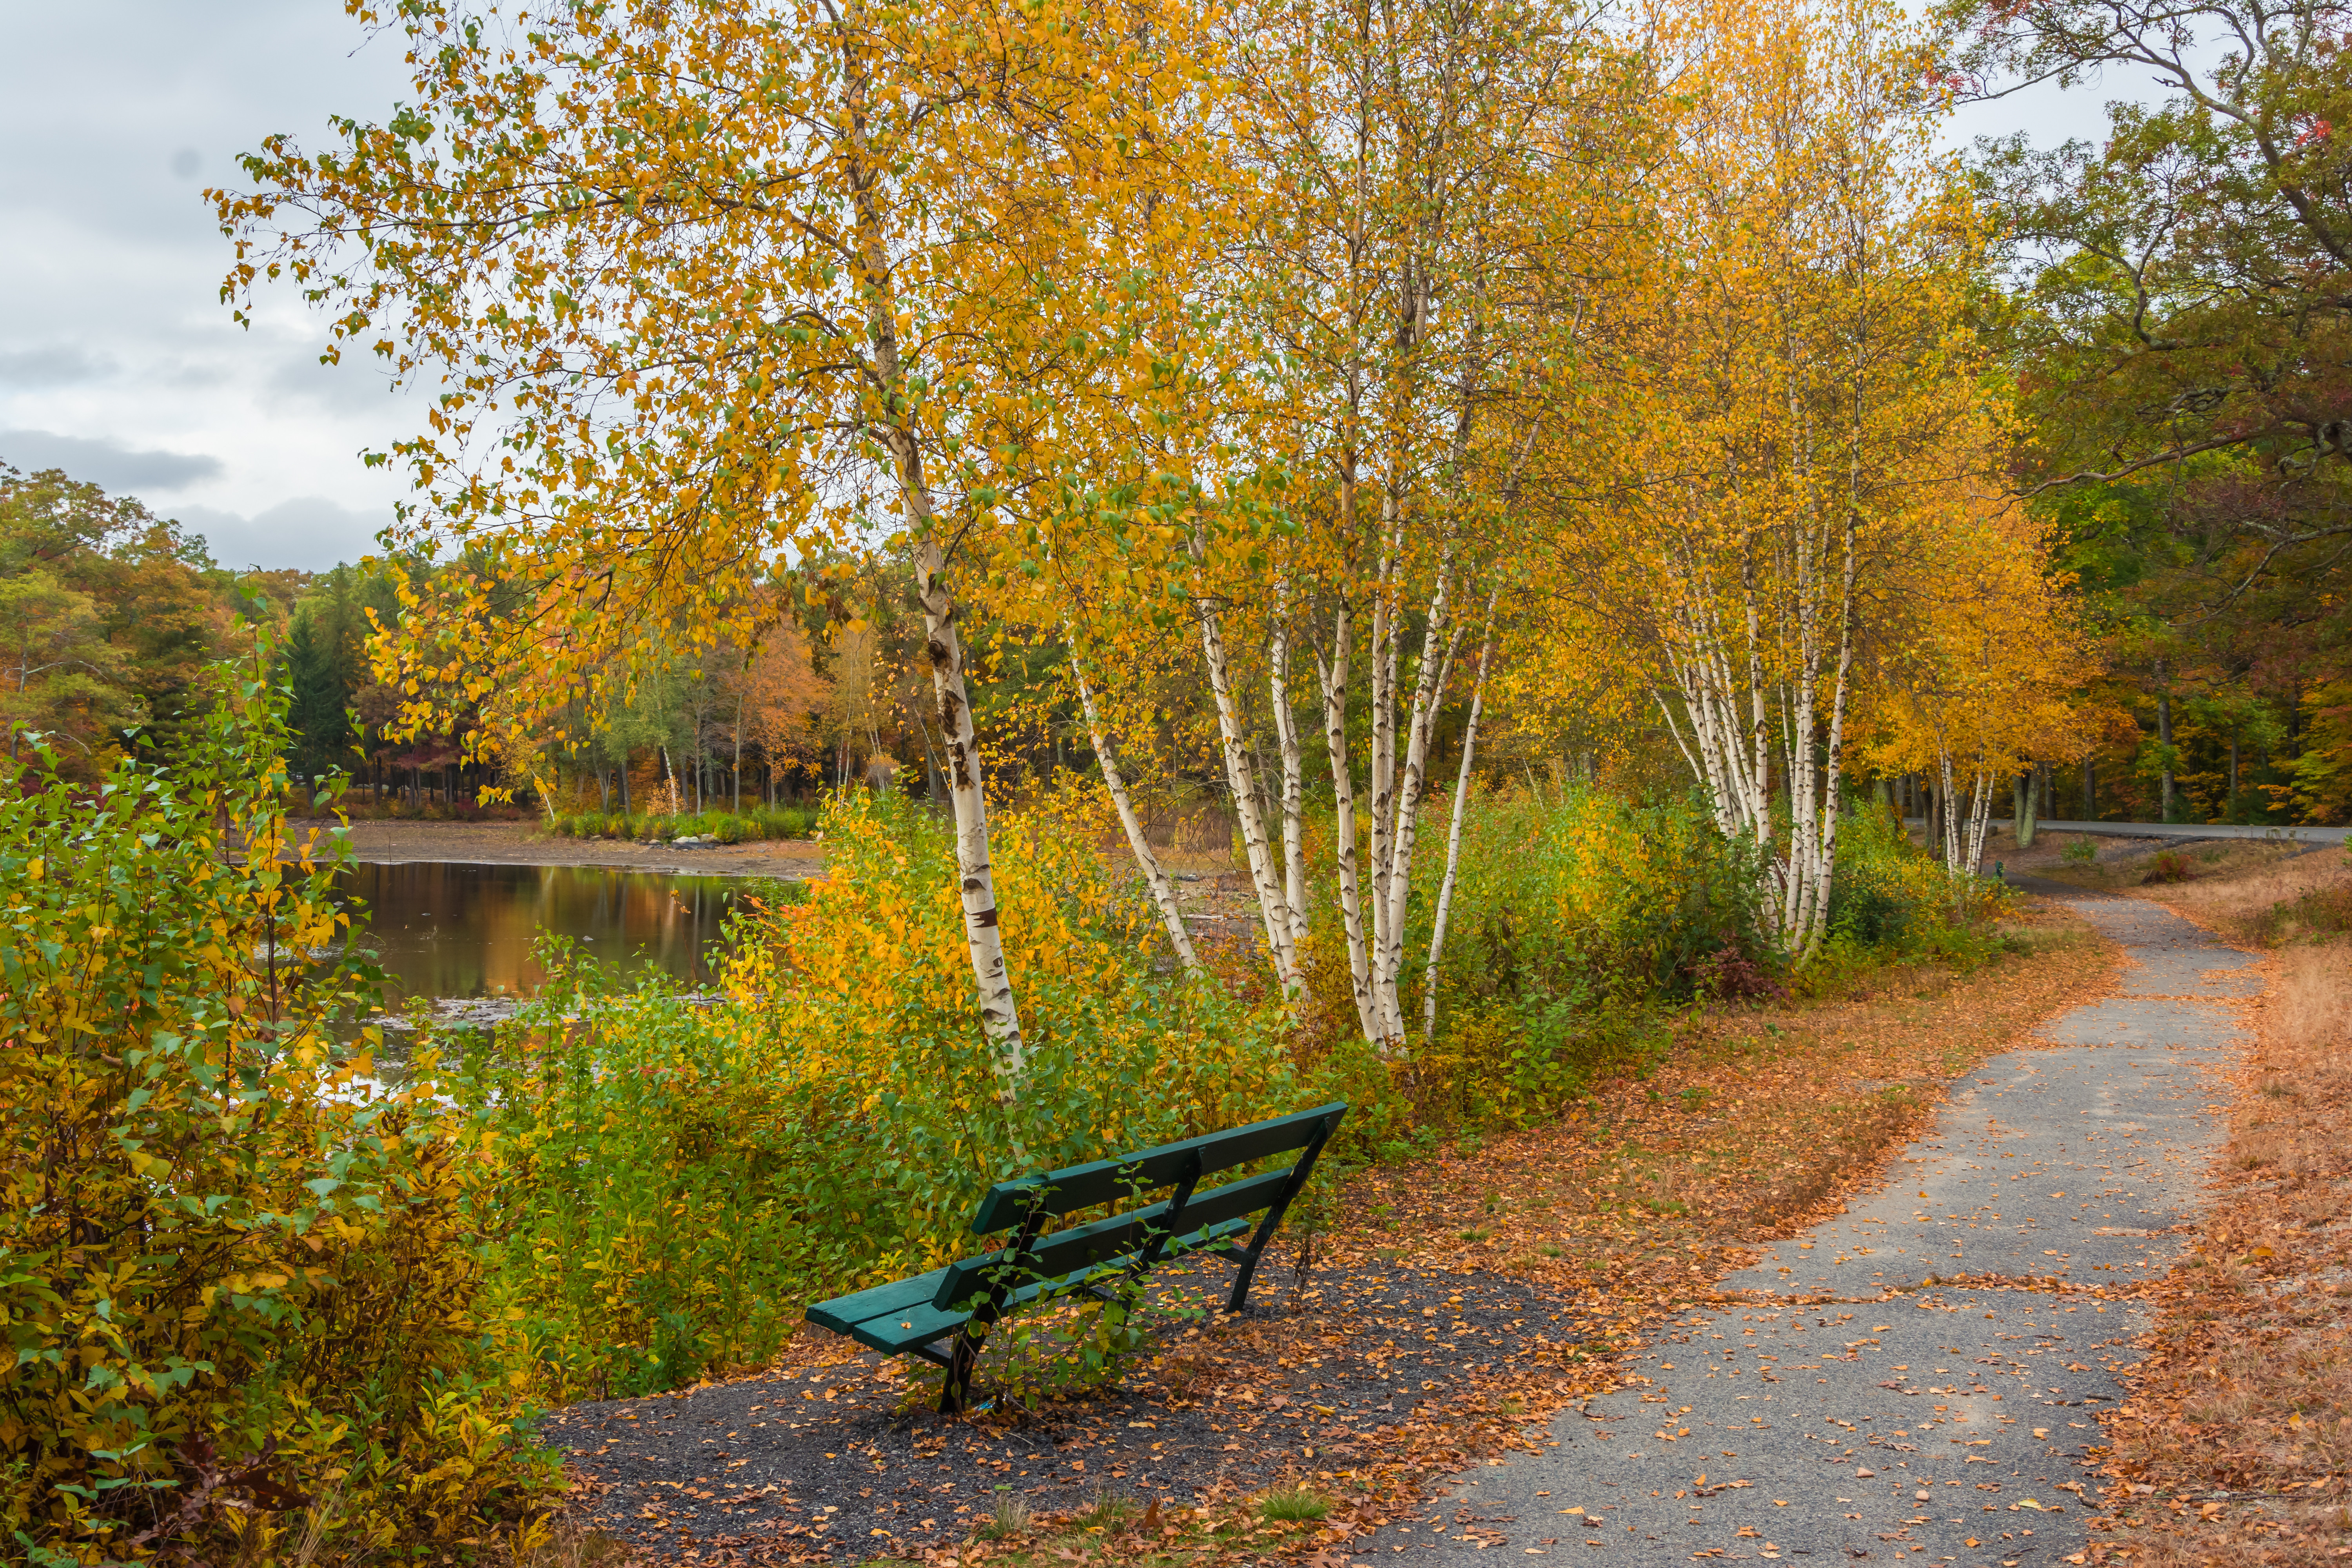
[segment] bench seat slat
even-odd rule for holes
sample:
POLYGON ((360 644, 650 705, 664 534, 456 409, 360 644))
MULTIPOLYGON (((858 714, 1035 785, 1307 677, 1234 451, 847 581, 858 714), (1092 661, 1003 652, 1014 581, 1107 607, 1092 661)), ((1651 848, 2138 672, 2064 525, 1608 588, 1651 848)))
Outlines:
POLYGON ((1292 1172, 1287 1167, 1193 1194, 1178 1223, 1188 1225, 1211 1225, 1259 1212, 1268 1206, 1279 1194, 1292 1172))
MULTIPOLYGON (((1115 1215, 1049 1235, 1034 1244, 1026 1271, 1049 1279, 1095 1266, 1110 1258, 1133 1252, 1152 1226, 1165 1225, 1170 1205, 1165 1199, 1126 1215, 1115 1215)), ((954 1263, 943 1270, 932 1299, 943 1308, 962 1300, 985 1286, 987 1271, 998 1264, 1002 1254, 992 1254, 954 1263)))
POLYGON ((956 1331, 969 1321, 969 1312, 942 1310, 927 1300, 908 1305, 894 1312, 856 1322, 839 1331, 860 1342, 887 1352, 902 1353, 920 1345, 929 1344, 956 1331))
MULTIPOLYGON (((887 1353, 904 1353, 919 1346, 933 1343, 961 1327, 971 1318, 968 1312, 936 1306, 928 1300, 908 1300, 900 1287, 927 1285, 948 1273, 944 1269, 809 1308, 809 1320, 887 1353), (899 1303, 878 1313, 854 1317, 840 1310, 850 1302, 861 1301, 860 1313, 874 1303, 871 1299, 898 1294, 899 1303)), ((1063 1276, 1030 1281, 1009 1293, 1004 1309, 1028 1304, 1043 1297, 1073 1291, 1103 1268, 1117 1269, 1134 1261, 1133 1253, 1104 1258, 1099 1265, 1075 1268, 1063 1276)), ((1247 1221, 1235 1217, 1202 1226, 1171 1243, 1162 1257, 1224 1243, 1250 1229, 1247 1221)))
POLYGON ((1164 1256, 1172 1258, 1182 1253, 1217 1246, 1249 1232, 1253 1226, 1244 1219, 1228 1219, 1192 1231, 1171 1243, 1164 1256))
POLYGON ((844 1334, 854 1334, 856 1325, 917 1306, 929 1307, 947 1269, 943 1268, 920 1275, 862 1290, 808 1307, 806 1314, 808 1320, 844 1334))
MULTIPOLYGON (((1034 1244, 1027 1271, 1045 1279, 1056 1279, 1110 1261, 1131 1259, 1153 1227, 1166 1226, 1171 1204, 1166 1199, 1125 1215, 1116 1215, 1046 1236, 1034 1244)), ((1291 1175, 1288 1167, 1192 1194, 1178 1222, 1198 1228, 1213 1226, 1267 1208, 1291 1175)), ((947 1309, 984 1288, 988 1270, 998 1264, 999 1253, 960 1261, 940 1272, 932 1304, 947 1309)))
POLYGON ((1203 1146, 1204 1175, 1306 1146, 1327 1121, 1335 1123, 1348 1108, 1344 1102, 1333 1102, 1304 1111, 1192 1141, 1203 1146))

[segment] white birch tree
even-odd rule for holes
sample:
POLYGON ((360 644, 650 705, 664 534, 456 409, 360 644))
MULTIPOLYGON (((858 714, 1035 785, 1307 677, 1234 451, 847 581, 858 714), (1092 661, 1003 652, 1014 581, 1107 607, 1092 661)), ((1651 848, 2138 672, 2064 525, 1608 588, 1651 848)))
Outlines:
POLYGON ((1238 145, 1265 197, 1241 247, 1239 310, 1268 348, 1256 447, 1290 470, 1286 506, 1297 531, 1270 606, 1213 569, 1200 594, 1204 659, 1223 721, 1237 686, 1221 625, 1243 604, 1270 624, 1268 697, 1282 778, 1264 794, 1285 803, 1282 876, 1259 875, 1250 801, 1261 793, 1245 748, 1226 740, 1227 781, 1250 850, 1262 909, 1282 908, 1304 938, 1303 875, 1292 862, 1289 811, 1304 759, 1291 704, 1293 647, 1312 649, 1323 768, 1334 807, 1332 888, 1358 1029, 1386 1054, 1404 1055, 1413 869, 1433 738, 1465 630, 1457 620, 1467 524, 1478 512, 1476 451, 1508 437, 1514 311, 1526 309, 1508 281, 1533 253, 1562 245, 1578 202, 1573 159, 1594 71, 1591 45, 1557 14, 1490 0, 1364 6, 1340 16, 1290 0, 1273 0, 1236 23, 1237 89, 1253 110, 1238 145))
POLYGON ((1609 451, 1552 449, 1546 468, 1555 581, 1580 613, 1630 635, 1634 663, 1723 836, 1755 857, 1765 929, 1800 963, 1815 952, 1825 931, 1859 663, 1902 615, 1902 589, 1921 574, 1929 536, 1921 506, 1997 462, 1990 409, 1964 321, 1976 235, 1967 194, 1931 158, 1932 104, 1923 104, 1898 14, 1871 0, 1808 8, 1782 0, 1699 0, 1679 11, 1671 41, 1689 109, 1658 187, 1657 261, 1646 306, 1625 289, 1613 364, 1620 410, 1609 451))
POLYGON ((992 501, 1032 402, 1078 402, 1111 367, 1067 353, 1075 300, 1091 311, 1079 335, 1116 342, 1182 280, 1136 273, 1124 259, 1189 217, 1169 193, 1214 204, 1218 159, 1192 117, 1213 113, 1213 47, 1182 5, 945 0, 916 9, 836 0, 796 9, 704 0, 606 7, 455 0, 397 9, 415 96, 381 121, 339 121, 342 148, 312 156, 280 136, 243 163, 256 193, 215 193, 221 225, 240 247, 226 289, 242 310, 269 279, 289 275, 329 316, 332 345, 379 353, 394 377, 431 389, 424 429, 381 459, 405 466, 421 497, 391 533, 395 548, 478 552, 502 600, 443 573, 402 622, 395 679, 456 642, 495 672, 502 712, 519 728, 573 700, 590 673, 654 637, 751 634, 742 611, 774 564, 819 544, 897 533, 912 562, 956 826, 958 887, 982 1031, 1003 1100, 1018 1097, 1026 1047, 1001 940, 961 618, 968 596, 1010 547, 992 501), (1106 274, 1141 287, 1087 288, 1106 274))

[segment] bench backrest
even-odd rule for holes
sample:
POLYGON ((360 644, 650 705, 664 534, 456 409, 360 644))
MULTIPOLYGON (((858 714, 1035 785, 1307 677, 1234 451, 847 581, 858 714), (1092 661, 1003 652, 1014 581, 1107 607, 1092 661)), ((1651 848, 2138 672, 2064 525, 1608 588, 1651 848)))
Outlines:
POLYGON ((1293 1151, 1318 1151, 1348 1109, 1344 1101, 1137 1152, 996 1184, 983 1196, 972 1221, 973 1230, 983 1235, 1018 1229, 1021 1236, 999 1253, 950 1265, 938 1290, 937 1303, 944 1307, 961 1301, 985 1280, 1001 1278, 1006 1269, 1035 1278, 1055 1279, 1134 1252, 1152 1241, 1271 1208, 1292 1192, 1297 1164, 1203 1190, 1199 1184, 1215 1173, 1293 1151), (1140 1205, 1049 1235, 1039 1235, 1046 1220, 1090 1207, 1125 1204, 1140 1205), (1177 1190, 1167 1199, 1143 1204, 1145 1194, 1171 1187, 1177 1190))
POLYGON ((1108 1204, 1133 1201, 1141 1194, 1177 1184, 1196 1154, 1200 1177, 1305 1146, 1346 1111, 1345 1102, 1336 1103, 1129 1154, 997 1184, 982 1197, 971 1224, 974 1234, 987 1235, 1020 1226, 1034 1210, 1054 1217, 1108 1204))

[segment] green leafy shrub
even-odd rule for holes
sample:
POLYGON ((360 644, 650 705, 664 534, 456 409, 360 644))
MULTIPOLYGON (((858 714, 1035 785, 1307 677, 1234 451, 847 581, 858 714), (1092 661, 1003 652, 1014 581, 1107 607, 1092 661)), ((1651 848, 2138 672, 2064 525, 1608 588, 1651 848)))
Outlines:
MULTIPOLYGON (((1521 1121, 1549 1114, 1603 1073, 1641 1059, 1663 1040, 1659 1007, 1702 989, 1725 953, 1765 977, 1777 973, 1780 958, 1760 932, 1753 873, 1692 801, 1643 805, 1579 785, 1552 797, 1515 790, 1482 792, 1468 812, 1440 977, 1439 1033, 1417 1050, 1409 1084, 1341 1043, 1318 1068, 1367 1113, 1342 1130, 1350 1156, 1385 1159, 1412 1143, 1410 1121, 1521 1121)), ((1337 910, 1320 911, 1306 953, 1310 984, 1324 1016, 1345 1017, 1353 1010, 1337 910)), ((1442 840, 1430 834, 1431 852, 1417 857, 1406 948, 1424 952, 1443 871, 1442 840)), ((1413 984, 1406 1012, 1417 1019, 1423 1000, 1413 984)))
POLYGON ((1840 826, 1829 909, 1829 927, 1821 953, 1791 979, 1809 994, 1823 994, 1851 977, 1894 960, 1925 959, 1949 962, 1967 969, 1985 962, 2000 948, 1990 921, 2012 907, 2014 893, 1990 878, 1953 879, 1930 850, 1913 843, 1885 806, 1864 803, 1849 813, 1840 826))
POLYGON ((556 1476, 502 1415, 507 1399, 487 1378, 473 1216, 491 1166, 471 1131, 425 1095, 384 1089, 330 1034, 333 1019, 373 999, 373 975, 349 958, 326 865, 289 841, 281 805, 285 694, 226 669, 214 675, 215 708, 172 771, 124 759, 89 794, 37 763, 0 802, 0 1323, 11 1365, 0 1377, 0 1535, 47 1563, 151 1559, 257 1560, 284 1520, 315 1507, 337 1551, 423 1556, 505 1539, 528 1546, 556 1476))
MULTIPOLYGON (((1769 972, 1779 962, 1758 921, 1757 877, 1694 800, 1640 805, 1605 792, 1573 785, 1556 800, 1514 790, 1481 795, 1467 815, 1440 985, 1451 998, 1573 999, 1589 1007, 1607 997, 1632 1002, 1689 995, 1701 966, 1716 952, 1733 949, 1769 972)), ((1433 909, 1443 857, 1417 857, 1414 921, 1425 926, 1433 909)), ((1426 943, 1418 930, 1408 945, 1426 943)))
POLYGON ((1887 809, 1873 805, 1851 812, 1840 824, 1828 912, 1831 936, 1866 949, 1899 949, 1917 934, 1921 921, 1934 921, 1942 872, 1931 855, 1911 843, 1905 830, 1887 809))
MULTIPOLYGON (((1473 999, 1459 1005, 1441 1028, 1436 1041, 1420 1053, 1417 1110, 1424 1118, 1475 1123, 1495 1121, 1521 1124, 1549 1115, 1606 1074, 1636 1064, 1662 1047, 1667 1036, 1660 1009, 1649 1001, 1601 996, 1580 991, 1563 996, 1539 992, 1506 999, 1473 999)), ((1380 1158, 1404 1158, 1402 1152, 1380 1158)))
MULTIPOLYGON (((1309 1103, 1270 1011, 1151 968, 1150 918, 1116 897, 1098 851, 1099 827, 1044 808, 999 817, 992 835, 1008 962, 1021 997, 1029 1053, 1014 1100, 1003 1103, 973 999, 949 824, 897 801, 850 796, 824 819, 835 870, 799 888, 801 901, 762 896, 739 925, 717 1001, 695 1005, 659 986, 614 994, 593 969, 559 967, 554 986, 443 1087, 474 1114, 504 1160, 497 1226, 487 1237, 497 1311, 517 1335, 516 1365, 545 1402, 651 1389, 768 1357, 800 1321, 805 1302, 945 1262, 970 1243, 965 1223, 985 1186, 1005 1177, 1272 1115, 1309 1103)), ((1107 1359, 1118 1352, 1114 1322, 1086 1342, 1107 1359)))

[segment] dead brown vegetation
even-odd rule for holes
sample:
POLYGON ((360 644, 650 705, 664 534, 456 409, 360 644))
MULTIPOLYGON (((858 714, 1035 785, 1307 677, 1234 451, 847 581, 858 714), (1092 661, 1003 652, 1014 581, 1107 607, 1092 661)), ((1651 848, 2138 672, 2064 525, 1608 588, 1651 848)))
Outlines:
MULTIPOLYGON (((2196 885, 2203 889, 2251 887, 2274 872, 2303 868, 2291 875, 2306 875, 2315 862, 2336 863, 2332 850, 2301 856, 2294 847, 2264 839, 2193 840, 2123 839, 2094 835, 2053 835, 2038 840, 2034 849, 2005 862, 2008 868, 2094 890, 2116 890, 2196 885), (2089 844, 2098 858, 2087 863, 2064 858, 2066 846, 2074 843, 2089 844), (2167 865, 2178 866, 2179 876, 2152 875, 2167 865)), ((2151 894, 2171 903, 2168 892, 2151 894)))
POLYGON ((2158 1321, 2135 1396, 2111 1420, 2111 1517, 2094 1555, 2160 1568, 2223 1563, 2287 1566, 2339 1562, 2352 1554, 2352 936, 2311 937, 2311 926, 2352 897, 2352 868, 2330 852, 2269 867, 2240 879, 2169 886, 2148 894, 2240 941, 2283 941, 2270 959, 2256 1050, 2235 1084, 2230 1140, 2213 1203, 2198 1227, 2192 1255, 2160 1288, 2158 1321))
POLYGON ((2256 945, 2282 945, 2352 932, 2352 854, 2330 848, 2283 858, 2279 851, 2254 849, 2200 868, 2209 873, 2178 885, 2150 888, 2146 895, 2209 927, 2231 941, 2256 945))

